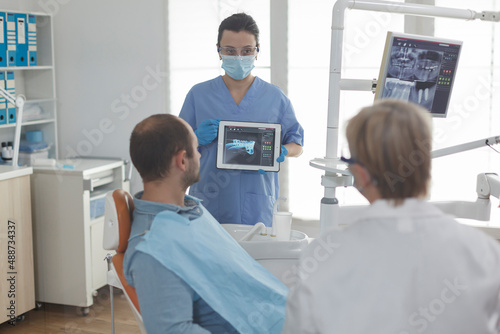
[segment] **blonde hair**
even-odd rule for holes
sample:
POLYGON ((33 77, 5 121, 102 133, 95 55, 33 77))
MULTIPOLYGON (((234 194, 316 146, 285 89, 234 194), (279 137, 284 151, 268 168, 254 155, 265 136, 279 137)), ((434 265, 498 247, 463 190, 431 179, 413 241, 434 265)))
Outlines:
POLYGON ((382 198, 387 199, 394 199, 396 205, 401 204, 405 198, 416 197, 423 197, 427 196, 430 179, 431 159, 430 153, 432 141, 431 118, 429 112, 417 105, 397 100, 386 99, 379 101, 368 107, 363 108, 360 112, 349 121, 346 130, 346 135, 352 157, 369 171, 382 198))

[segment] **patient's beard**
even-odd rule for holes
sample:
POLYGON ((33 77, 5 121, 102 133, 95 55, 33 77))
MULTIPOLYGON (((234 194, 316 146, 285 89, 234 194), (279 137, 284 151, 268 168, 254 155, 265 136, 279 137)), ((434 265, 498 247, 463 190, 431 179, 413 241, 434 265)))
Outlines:
POLYGON ((186 172, 183 177, 183 183, 186 189, 193 184, 199 181, 200 180, 200 176, 199 167, 197 167, 193 159, 190 163, 188 168, 186 172))

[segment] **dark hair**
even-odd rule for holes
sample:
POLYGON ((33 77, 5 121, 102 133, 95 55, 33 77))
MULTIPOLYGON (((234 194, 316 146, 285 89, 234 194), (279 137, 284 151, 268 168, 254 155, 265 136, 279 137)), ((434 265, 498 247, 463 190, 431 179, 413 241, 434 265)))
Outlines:
POLYGON ((246 31, 254 35, 256 40, 257 45, 259 45, 259 29, 255 21, 251 16, 244 13, 238 13, 230 16, 223 20, 219 26, 218 35, 217 45, 220 46, 220 43, 222 36, 224 30, 228 30, 236 32, 246 31))
POLYGON ((164 178, 168 175, 170 164, 174 155, 180 151, 185 150, 189 158, 193 157, 192 138, 187 126, 176 116, 168 114, 156 114, 147 118, 136 125, 130 137, 130 156, 132 161, 142 178, 144 182, 149 182, 164 178))

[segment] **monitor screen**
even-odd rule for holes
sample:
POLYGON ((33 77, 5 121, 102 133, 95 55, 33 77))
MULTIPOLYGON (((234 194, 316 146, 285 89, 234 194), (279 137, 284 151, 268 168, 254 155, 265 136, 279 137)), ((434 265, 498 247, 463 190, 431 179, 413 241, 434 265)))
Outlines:
POLYGON ((431 37, 388 32, 386 43, 376 90, 375 99, 391 98, 408 101, 418 104, 430 111, 433 116, 440 117, 446 117, 447 112, 462 44, 462 42, 431 37))
POLYGON ((279 171, 279 165, 276 161, 280 151, 280 132, 281 128, 280 124, 264 123, 238 122, 220 121, 219 130, 217 168, 235 169, 275 171, 279 171))

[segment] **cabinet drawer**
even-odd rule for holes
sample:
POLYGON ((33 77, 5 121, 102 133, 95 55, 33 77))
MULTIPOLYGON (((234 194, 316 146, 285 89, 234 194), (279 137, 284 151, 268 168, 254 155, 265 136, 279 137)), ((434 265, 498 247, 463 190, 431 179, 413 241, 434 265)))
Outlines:
POLYGON ((84 190, 88 190, 88 191, 92 192, 97 188, 111 183, 115 181, 115 177, 114 173, 112 169, 101 172, 91 175, 92 176, 88 179, 83 179, 84 185, 84 190))

